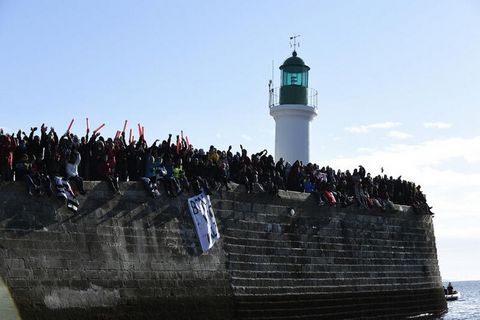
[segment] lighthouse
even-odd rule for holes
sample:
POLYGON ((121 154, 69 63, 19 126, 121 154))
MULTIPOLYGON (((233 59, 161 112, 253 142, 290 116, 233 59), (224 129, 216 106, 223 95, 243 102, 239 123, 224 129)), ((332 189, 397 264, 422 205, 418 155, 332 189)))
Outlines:
POLYGON ((280 88, 272 88, 270 83, 269 93, 270 92, 269 102, 270 114, 275 119, 275 158, 277 161, 281 158, 293 164, 296 160, 300 160, 306 165, 309 161, 309 142, 310 144, 309 131, 310 123, 317 114, 317 91, 308 87, 308 73, 310 69, 298 55, 294 49, 291 57, 287 58, 280 67, 281 73, 281 84, 280 88))

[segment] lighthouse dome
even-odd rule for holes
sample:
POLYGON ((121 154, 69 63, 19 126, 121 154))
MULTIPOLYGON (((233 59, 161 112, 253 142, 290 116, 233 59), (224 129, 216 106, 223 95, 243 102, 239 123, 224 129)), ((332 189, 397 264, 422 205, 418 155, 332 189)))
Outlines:
POLYGON ((293 50, 292 56, 286 59, 282 65, 280 67, 281 70, 286 69, 293 71, 292 69, 296 69, 298 68, 302 70, 300 71, 307 71, 310 69, 301 58, 297 56, 297 52, 293 50))

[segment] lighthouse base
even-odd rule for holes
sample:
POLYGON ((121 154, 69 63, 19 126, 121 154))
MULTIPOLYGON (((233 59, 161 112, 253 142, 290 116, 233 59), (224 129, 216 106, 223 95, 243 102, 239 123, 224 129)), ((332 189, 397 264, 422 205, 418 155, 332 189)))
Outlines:
POLYGON ((297 160, 301 161, 305 164, 309 162, 309 125, 311 120, 317 115, 316 108, 307 105, 291 104, 286 104, 284 105, 278 105, 271 108, 270 113, 274 118, 276 123, 275 136, 275 159, 278 160, 282 158, 292 164, 297 160))

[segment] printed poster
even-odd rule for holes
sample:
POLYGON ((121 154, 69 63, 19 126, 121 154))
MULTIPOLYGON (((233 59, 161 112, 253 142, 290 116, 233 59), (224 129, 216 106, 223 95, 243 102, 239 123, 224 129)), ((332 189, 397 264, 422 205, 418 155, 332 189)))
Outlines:
POLYGON ((197 233, 198 238, 200 242, 203 252, 205 252, 211 248, 212 248, 214 244, 220 237, 216 221, 211 203, 209 196, 202 192, 201 194, 195 196, 188 199, 188 204, 190 211, 197 233))

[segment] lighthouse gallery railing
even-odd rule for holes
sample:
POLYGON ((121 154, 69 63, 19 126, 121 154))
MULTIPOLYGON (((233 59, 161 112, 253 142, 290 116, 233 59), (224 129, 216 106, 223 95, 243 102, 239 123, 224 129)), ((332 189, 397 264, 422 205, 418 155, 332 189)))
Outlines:
MULTIPOLYGON (((275 87, 277 88, 271 88, 269 91, 269 108, 279 105, 280 97, 280 87, 275 87)), ((318 105, 318 91, 312 88, 307 88, 308 101, 307 105, 314 108, 315 109, 317 109, 318 105)))

